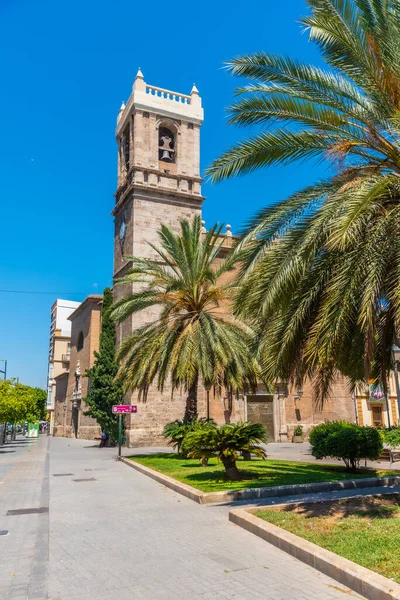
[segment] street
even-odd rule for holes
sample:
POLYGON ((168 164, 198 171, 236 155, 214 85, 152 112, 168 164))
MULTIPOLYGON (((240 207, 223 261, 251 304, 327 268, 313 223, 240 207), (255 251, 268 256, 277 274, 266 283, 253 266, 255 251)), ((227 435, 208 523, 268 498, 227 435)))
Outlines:
POLYGON ((1 567, 0 580, 0 599, 5 600, 39 599, 64 600, 166 600, 180 598, 263 600, 330 600, 348 597, 360 598, 357 594, 229 522, 227 506, 200 506, 118 462, 115 448, 99 449, 97 442, 48 437, 42 434, 37 441, 23 439, 0 449, 0 530, 8 530, 9 534, 0 536, 1 567), (40 510, 23 514, 6 514, 10 511, 22 511, 27 509, 40 510))

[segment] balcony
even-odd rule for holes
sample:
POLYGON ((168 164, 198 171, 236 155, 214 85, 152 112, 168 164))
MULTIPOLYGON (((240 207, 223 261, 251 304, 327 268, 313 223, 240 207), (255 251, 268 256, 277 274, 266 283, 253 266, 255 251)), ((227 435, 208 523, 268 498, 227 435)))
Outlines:
POLYGON ((61 358, 63 363, 69 363, 70 361, 70 354, 62 354, 62 357, 61 358))

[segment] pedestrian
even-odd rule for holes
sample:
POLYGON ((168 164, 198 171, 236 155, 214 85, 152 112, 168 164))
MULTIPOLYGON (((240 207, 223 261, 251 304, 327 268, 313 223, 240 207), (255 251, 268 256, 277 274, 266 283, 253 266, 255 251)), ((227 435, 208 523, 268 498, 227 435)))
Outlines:
POLYGON ((108 433, 105 431, 103 431, 101 437, 101 439, 99 447, 105 447, 107 444, 109 437, 108 433))

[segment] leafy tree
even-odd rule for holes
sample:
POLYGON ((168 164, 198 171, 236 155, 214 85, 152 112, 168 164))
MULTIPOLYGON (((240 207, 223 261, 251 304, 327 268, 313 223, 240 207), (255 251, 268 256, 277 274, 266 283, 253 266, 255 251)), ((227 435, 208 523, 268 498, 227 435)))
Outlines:
POLYGON ((265 450, 258 445, 260 443, 267 443, 267 433, 265 428, 262 424, 239 423, 234 424, 227 424, 217 428, 199 429, 188 433, 185 438, 184 444, 190 458, 197 458, 203 460, 215 456, 224 466, 227 478, 232 481, 237 481, 241 479, 240 471, 238 469, 236 463, 240 452, 248 452, 256 454, 265 460, 266 456, 265 450))
POLYGON ((260 129, 256 135, 234 146, 213 163, 208 172, 214 181, 251 172, 258 168, 311 160, 325 163, 332 174, 262 211, 253 219, 240 247, 244 249, 240 291, 237 301, 240 316, 254 322, 257 326, 262 373, 269 381, 278 377, 295 380, 299 386, 305 377, 313 377, 317 400, 322 402, 327 395, 337 370, 349 376, 354 387, 357 381, 378 378, 387 392, 387 377, 391 367, 390 351, 400 324, 400 137, 400 3, 396 0, 307 0, 311 13, 301 20, 312 41, 317 44, 327 64, 324 69, 289 58, 263 53, 241 56, 228 63, 228 68, 233 75, 247 78, 251 83, 238 89, 241 98, 230 108, 230 122, 239 125, 256 125, 260 129))
POLYGON ((46 399, 46 393, 39 388, 35 388, 19 383, 14 380, 0 380, 0 423, 19 423, 26 420, 32 422, 40 419, 42 412, 41 401, 40 399, 43 394, 46 399))
POLYGON ((179 234, 163 224, 159 233, 160 246, 151 246, 158 256, 157 260, 128 257, 132 264, 130 271, 118 283, 130 285, 133 291, 114 305, 113 318, 119 323, 132 315, 153 307, 159 311, 157 320, 136 329, 123 343, 118 356, 122 363, 119 372, 126 389, 138 390, 145 396, 150 385, 156 380, 158 389, 163 390, 166 381, 170 377, 173 389, 183 387, 187 393, 185 420, 190 421, 197 416, 198 387, 201 381, 234 390, 256 385, 257 367, 249 349, 253 337, 251 329, 232 316, 220 310, 221 304, 230 302, 232 295, 232 282, 224 283, 222 277, 233 270, 234 264, 230 258, 223 260, 218 258, 222 242, 220 235, 221 227, 213 226, 203 237, 200 217, 196 216, 192 223, 181 221, 179 234))
POLYGON ((382 453, 383 445, 379 431, 375 428, 371 427, 361 427, 345 421, 323 423, 313 428, 310 434, 310 443, 312 447, 312 454, 315 458, 320 459, 328 457, 343 460, 348 470, 355 471, 359 466, 360 459, 377 460, 382 453))
POLYGON ((38 387, 34 387, 36 388, 32 388, 33 397, 35 398, 36 409, 37 413, 37 418, 40 420, 44 420, 46 417, 47 411, 46 407, 47 395, 45 390, 38 387))
POLYGON ((110 315, 113 301, 112 290, 108 287, 104 289, 102 309, 102 323, 99 347, 99 351, 94 353, 96 359, 92 368, 88 369, 85 374, 90 380, 90 390, 88 395, 85 399, 88 409, 85 414, 95 418, 103 431, 107 431, 112 441, 118 442, 118 417, 112 413, 112 406, 115 404, 120 404, 123 398, 121 382, 116 379, 118 369, 118 365, 116 361, 115 340, 115 327, 110 315))

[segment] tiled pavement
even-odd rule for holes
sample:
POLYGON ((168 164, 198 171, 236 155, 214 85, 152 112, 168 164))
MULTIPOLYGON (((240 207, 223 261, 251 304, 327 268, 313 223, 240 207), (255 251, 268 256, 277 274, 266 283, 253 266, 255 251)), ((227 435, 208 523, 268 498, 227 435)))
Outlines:
MULTIPOLYGON (((212 600, 231 598, 238 600, 328 600, 360 597, 341 585, 229 522, 227 518, 227 507, 202 507, 149 479, 115 460, 115 449, 98 449, 93 442, 77 440, 51 439, 41 436, 38 441, 27 443, 28 450, 14 452, 11 467, 0 483, 0 529, 6 528, 11 531, 7 537, 0 536, 0 600, 44 599, 61 600, 174 600, 178 598, 212 600), (48 513, 4 516, 9 509, 45 506, 47 485, 46 445, 50 446, 50 543, 48 579, 46 570, 48 513)), ((0 469, 4 456, 9 463, 10 454, 0 455, 0 469)))
POLYGON ((28 599, 43 600, 48 598, 47 582, 48 578, 49 516, 48 512, 49 500, 49 486, 48 475, 49 469, 48 440, 47 436, 40 436, 39 440, 26 440, 20 436, 16 442, 0 447, 0 530, 8 530, 8 535, 0 535, 0 600, 24 600, 28 599), (44 512, 27 514, 7 515, 7 511, 16 511, 41 507, 44 512))

